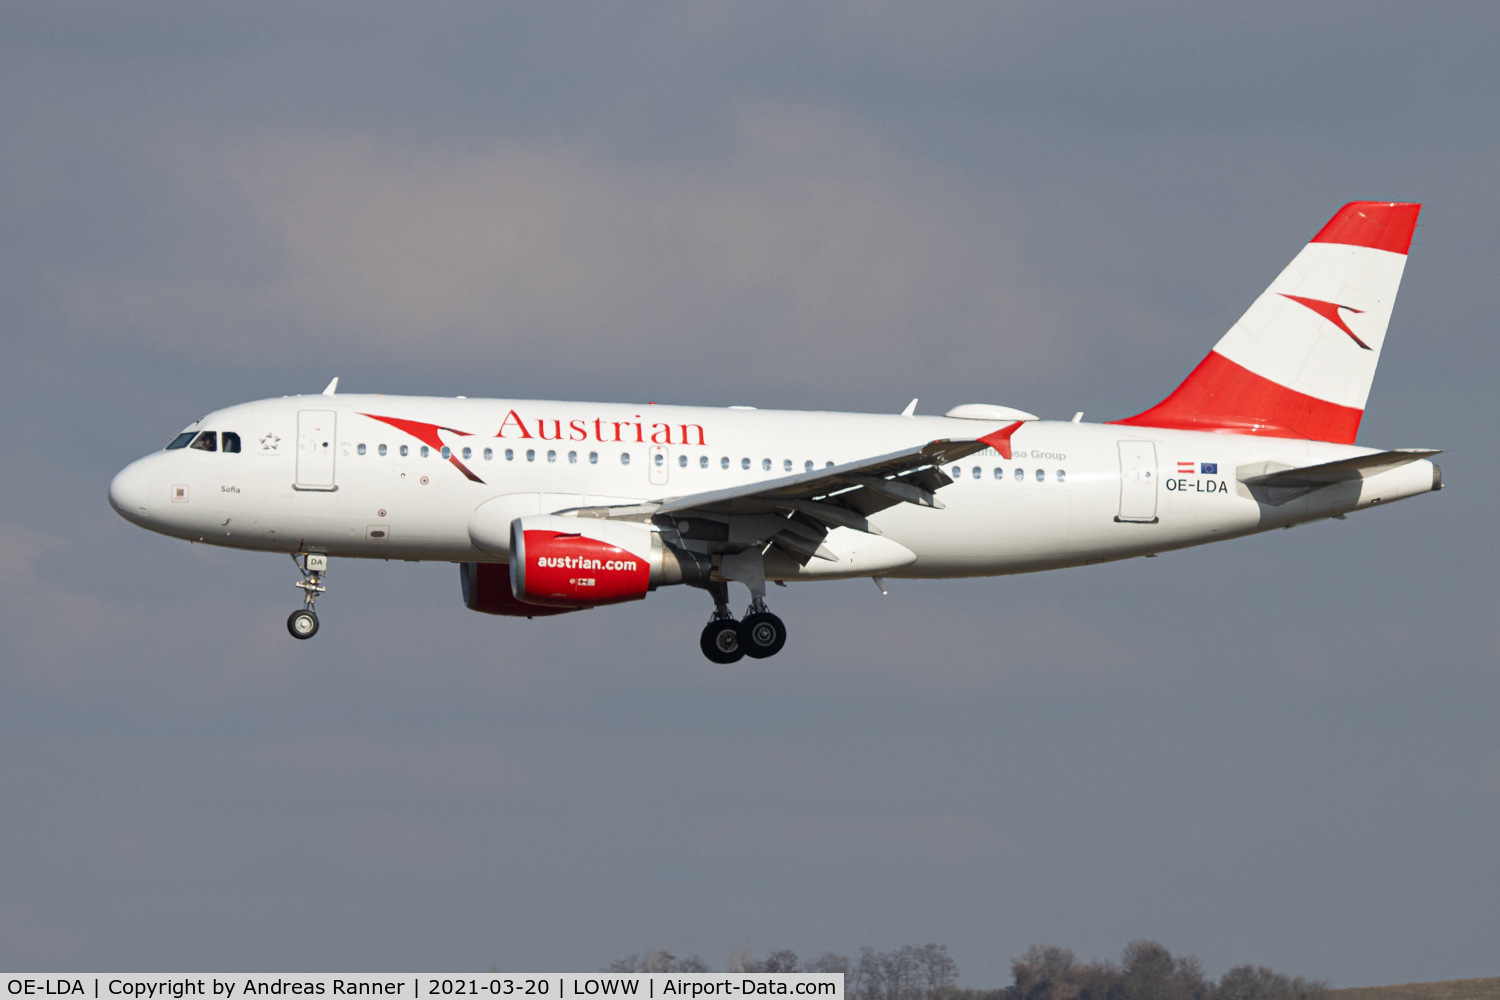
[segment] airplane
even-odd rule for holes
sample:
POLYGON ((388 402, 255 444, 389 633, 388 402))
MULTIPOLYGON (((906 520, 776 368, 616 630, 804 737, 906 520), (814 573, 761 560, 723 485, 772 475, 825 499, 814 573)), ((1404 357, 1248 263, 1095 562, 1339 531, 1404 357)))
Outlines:
POLYGON ((766 605, 767 586, 821 580, 911 578, 987 577, 1113 562, 1327 519, 1443 488, 1436 448, 1367 448, 1355 442, 1421 207, 1416 203, 1354 202, 1341 207, 1171 394, 1142 413, 1103 423, 1047 420, 1004 405, 971 402, 934 417, 906 409, 888 414, 338 393, 336 377, 322 393, 253 401, 214 411, 114 476, 107 493, 114 510, 137 526, 192 542, 293 555, 304 602, 286 621, 291 636, 307 640, 320 630, 314 602, 326 592, 330 557, 457 563, 465 607, 491 615, 536 618, 638 600, 661 587, 684 585, 707 591, 714 605, 699 648, 715 664, 774 655, 786 644, 787 627, 766 605), (731 581, 749 589, 750 605, 738 621, 728 607, 731 581))

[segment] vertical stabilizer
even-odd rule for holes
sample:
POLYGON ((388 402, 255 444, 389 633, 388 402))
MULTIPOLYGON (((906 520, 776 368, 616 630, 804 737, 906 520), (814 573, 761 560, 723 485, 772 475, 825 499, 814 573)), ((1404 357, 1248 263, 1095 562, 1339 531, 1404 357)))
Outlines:
POLYGON ((1171 395, 1149 410, 1114 423, 1130 425, 1310 439, 1348 444, 1355 442, 1421 207, 1416 203, 1353 202, 1339 210, 1171 395))

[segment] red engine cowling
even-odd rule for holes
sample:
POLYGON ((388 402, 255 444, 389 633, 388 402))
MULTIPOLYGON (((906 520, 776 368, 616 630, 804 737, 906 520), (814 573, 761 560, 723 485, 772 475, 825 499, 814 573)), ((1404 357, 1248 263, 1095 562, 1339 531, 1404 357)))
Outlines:
POLYGON ((526 604, 562 608, 576 608, 638 600, 661 585, 707 581, 712 567, 708 556, 663 543, 661 536, 646 523, 549 515, 535 515, 516 519, 511 525, 510 568, 512 589, 516 598, 526 604))
POLYGON ((527 604, 572 608, 641 600, 651 588, 651 532, 645 524, 611 525, 606 522, 581 526, 578 519, 543 516, 516 519, 512 527, 511 554, 511 585, 516 596, 527 604), (597 534, 626 535, 618 530, 599 531, 601 526, 607 529, 628 528, 635 538, 599 538, 597 534), (635 542, 627 549, 621 541, 635 542))
POLYGON ((462 587, 465 604, 469 609, 488 614, 521 617, 539 617, 566 613, 580 608, 575 607, 546 607, 517 601, 512 589, 509 565, 501 563, 460 563, 462 587))

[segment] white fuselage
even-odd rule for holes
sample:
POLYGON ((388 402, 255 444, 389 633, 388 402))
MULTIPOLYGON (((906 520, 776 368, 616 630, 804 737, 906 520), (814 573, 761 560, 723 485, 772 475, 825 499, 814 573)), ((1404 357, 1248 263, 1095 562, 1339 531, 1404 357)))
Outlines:
MULTIPOLYGON (((188 429, 236 433, 242 450, 208 452, 187 447, 153 453, 125 468, 111 486, 111 501, 126 518, 153 531, 207 544, 279 552, 319 552, 338 557, 466 562, 498 562, 495 550, 475 547, 469 525, 477 507, 494 500, 511 516, 658 500, 742 485, 901 450, 937 439, 974 439, 999 429, 994 421, 917 416, 375 395, 316 395, 265 400, 219 409, 188 429)), ((886 576, 955 577, 1020 573, 1139 556, 1324 518, 1429 491, 1434 485, 1434 466, 1423 460, 1271 505, 1237 480, 1237 475, 1319 464, 1371 453, 1372 449, 1295 439, 1036 420, 1014 432, 1011 460, 990 448, 944 469, 956 481, 938 492, 943 510, 900 503, 869 518, 882 536, 910 550, 916 560, 879 570, 886 576)), ((866 564, 814 560, 806 567, 767 568, 767 577, 788 579, 873 575, 866 564)), ((838 554, 839 532, 828 543, 838 554)))

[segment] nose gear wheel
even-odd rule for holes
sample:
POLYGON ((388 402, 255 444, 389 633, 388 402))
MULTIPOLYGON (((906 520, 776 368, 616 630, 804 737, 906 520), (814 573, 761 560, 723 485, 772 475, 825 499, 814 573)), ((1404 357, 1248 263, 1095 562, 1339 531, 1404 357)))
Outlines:
POLYGON ((287 621, 287 627, 290 634, 295 638, 302 640, 309 639, 316 634, 319 628, 319 622, 315 613, 309 609, 292 612, 287 621))

